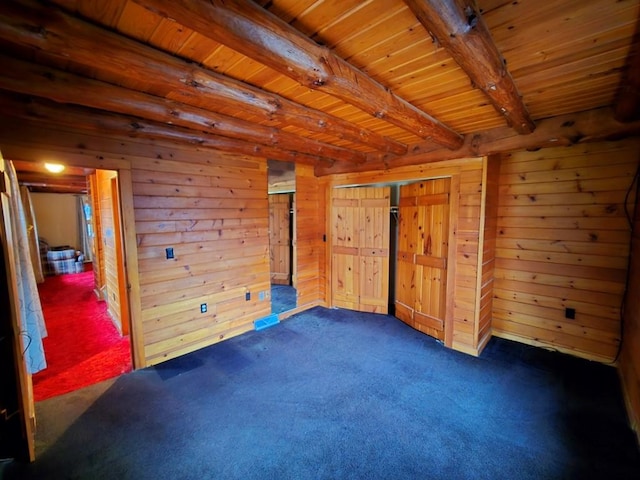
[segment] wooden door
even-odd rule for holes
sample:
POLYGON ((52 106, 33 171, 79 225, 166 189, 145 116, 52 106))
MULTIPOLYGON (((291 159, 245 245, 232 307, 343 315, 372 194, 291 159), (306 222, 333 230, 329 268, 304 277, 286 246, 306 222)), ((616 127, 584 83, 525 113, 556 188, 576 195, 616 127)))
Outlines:
POLYGON ((449 236, 449 201, 451 181, 447 178, 420 182, 400 187, 398 255, 397 261, 395 313, 398 318, 415 328, 444 341, 444 332, 447 298, 447 263, 449 236))
POLYGON ((9 405, 3 405, 12 411, 5 412, 11 414, 16 413, 13 409, 17 410, 21 430, 12 441, 16 446, 16 452, 21 459, 31 461, 35 460, 35 407, 31 377, 28 372, 22 353, 23 347, 21 333, 18 288, 16 281, 14 249, 10 216, 9 186, 5 171, 4 159, 0 153, 0 245, 2 249, 2 270, 0 274, 5 276, 0 283, 0 287, 3 291, 0 297, 4 299, 8 296, 8 305, 2 305, 3 322, 1 328, 3 332, 10 334, 12 358, 14 367, 12 372, 9 365, 4 366, 8 376, 14 375, 15 381, 7 376, 7 381, 11 382, 11 396, 15 393, 15 398, 5 399, 9 405))
POLYGON ((118 176, 111 178, 111 196, 113 216, 114 233, 114 243, 117 278, 119 306, 121 330, 123 336, 129 335, 129 326, 130 322, 129 313, 128 293, 123 242, 123 234, 121 224, 120 194, 119 191, 118 176))
POLYGON ((290 213, 291 207, 290 196, 287 192, 286 194, 275 194, 269 195, 269 226, 270 248, 270 265, 271 283, 276 284, 287 285, 291 285, 291 236, 290 213))
POLYGON ((332 196, 332 291, 333 305, 354 310, 381 313, 388 313, 389 264, 390 200, 390 188, 368 188, 348 188, 334 189, 332 196))

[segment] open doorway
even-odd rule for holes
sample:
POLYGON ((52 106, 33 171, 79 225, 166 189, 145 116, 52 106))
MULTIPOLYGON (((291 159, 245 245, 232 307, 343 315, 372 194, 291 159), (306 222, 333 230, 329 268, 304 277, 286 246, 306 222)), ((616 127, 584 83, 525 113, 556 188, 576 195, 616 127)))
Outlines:
POLYGON ((85 182, 88 187, 86 194, 35 192, 32 195, 41 248, 41 258, 46 276, 38 288, 49 335, 43 342, 48 365, 46 369, 33 375, 34 399, 39 401, 115 377, 132 369, 131 349, 129 337, 129 321, 122 235, 117 171, 97 170, 89 173, 85 182))
POLYGON ((268 160, 269 225, 270 262, 271 296, 272 314, 281 314, 297 307, 297 293, 295 283, 295 177, 295 164, 287 162, 268 160))

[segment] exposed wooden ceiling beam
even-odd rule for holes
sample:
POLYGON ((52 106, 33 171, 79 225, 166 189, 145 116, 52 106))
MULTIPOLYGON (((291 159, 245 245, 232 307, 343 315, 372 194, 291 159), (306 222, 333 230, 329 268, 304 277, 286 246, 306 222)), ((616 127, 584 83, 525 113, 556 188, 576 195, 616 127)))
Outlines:
POLYGON ((93 110, 82 107, 62 106, 45 100, 19 99, 12 95, 0 94, 0 109, 6 117, 16 118, 45 125, 56 125, 83 132, 88 132, 134 138, 142 138, 171 141, 178 144, 187 144, 221 151, 316 165, 321 164, 332 164, 331 160, 323 158, 256 144, 191 130, 176 126, 169 126, 133 117, 93 110))
POLYGON ((322 157, 338 161, 363 162, 367 156, 363 153, 305 138, 270 127, 243 121, 235 118, 135 91, 42 66, 0 55, 0 62, 4 67, 3 74, 0 78, 0 88, 15 92, 49 99, 57 102, 74 104, 138 117, 159 122, 228 137, 322 157))
POLYGON ((188 104, 195 98, 208 97, 215 100, 216 106, 238 108, 254 113, 264 119, 274 120, 310 131, 326 134, 382 151, 400 154, 406 153, 406 145, 322 112, 299 105, 280 96, 262 90, 197 66, 65 13, 59 9, 28 0, 23 0, 20 5, 10 1, 0 2, 0 39, 11 45, 15 45, 39 51, 39 55, 49 56, 89 68, 143 83, 151 83, 154 89, 188 104))
POLYGON ((497 47, 473 0, 404 0, 438 44, 444 47, 470 78, 473 84, 484 92, 491 101, 495 109, 506 118, 507 124, 523 135, 530 133, 535 129, 535 125, 524 103, 497 47))
POLYGON ((21 171, 17 170, 17 175, 19 183, 39 191, 56 191, 75 192, 79 193, 87 191, 87 181, 86 177, 79 176, 63 175, 56 176, 48 175, 42 173, 21 171))
POLYGON ((173 19, 183 25, 231 48, 297 81, 304 86, 324 92, 351 104, 376 117, 412 132, 420 137, 455 150, 462 145, 463 137, 436 119, 412 105, 335 54, 329 49, 319 45, 277 17, 250 0, 193 0, 189 2, 177 2, 173 0, 134 0, 139 4, 167 18, 173 19))
POLYGON ((420 152, 397 158, 388 159, 382 158, 372 158, 364 164, 347 166, 339 165, 315 167, 316 176, 321 176, 339 173, 348 173, 381 170, 397 167, 464 158, 477 157, 494 154, 554 147, 568 146, 582 143, 611 140, 640 135, 640 121, 622 123, 615 120, 613 111, 609 107, 589 111, 555 117, 539 121, 536 130, 529 135, 519 135, 509 127, 502 127, 466 136, 464 145, 456 153, 444 148, 433 148, 427 151, 428 145, 410 147, 410 151, 420 152))

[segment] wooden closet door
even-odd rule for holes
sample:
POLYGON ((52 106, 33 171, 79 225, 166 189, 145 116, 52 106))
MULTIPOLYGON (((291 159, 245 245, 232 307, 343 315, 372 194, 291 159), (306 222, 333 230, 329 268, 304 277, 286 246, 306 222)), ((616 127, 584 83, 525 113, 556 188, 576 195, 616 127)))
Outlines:
POLYGON ((449 212, 450 178, 420 182, 400 187, 398 255, 396 286, 396 316, 404 322, 421 331, 444 341, 444 327, 446 312, 447 261, 449 232, 449 212))
POLYGON ((348 188, 334 189, 332 196, 332 295, 334 306, 360 311, 388 313, 390 218, 390 187, 380 188, 368 187, 366 188, 348 188))

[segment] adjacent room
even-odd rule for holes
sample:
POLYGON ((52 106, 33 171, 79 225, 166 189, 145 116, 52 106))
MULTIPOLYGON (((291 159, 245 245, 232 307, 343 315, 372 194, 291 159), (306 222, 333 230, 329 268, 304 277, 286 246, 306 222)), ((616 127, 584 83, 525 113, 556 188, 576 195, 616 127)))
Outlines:
MULTIPOLYGON (((116 294, 110 293, 118 276, 113 274, 111 265, 116 265, 121 243, 112 241, 116 236, 121 237, 121 231, 110 233, 120 223, 114 221, 114 212, 119 212, 119 206, 113 204, 119 197, 112 195, 111 181, 116 178, 115 172, 79 168, 67 170, 63 178, 58 181, 43 182, 38 177, 48 168, 31 163, 13 162, 18 169, 32 169, 31 173, 21 177, 21 191, 25 212, 33 212, 28 221, 28 229, 38 241, 32 243, 38 252, 31 253, 47 334, 43 341, 43 345, 46 367, 32 372, 34 399, 39 402, 131 371, 131 358, 128 334, 128 319, 123 319, 116 294)), ((49 163, 48 169, 56 168, 49 163)))
POLYGON ((640 0, 536 1, 468 0, 212 0, 8 0, 0 3, 0 57, 2 245, 0 352, 5 372, 0 380, 0 474, 10 478, 635 478, 640 474, 640 217, 638 189, 640 172, 640 0), (89 330, 91 321, 108 326, 108 333, 89 330))

